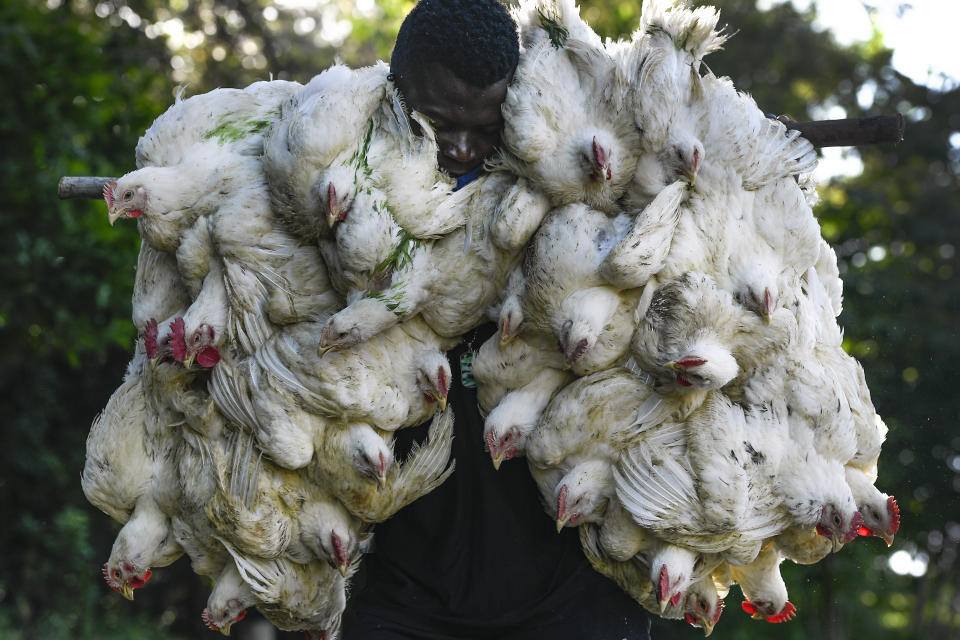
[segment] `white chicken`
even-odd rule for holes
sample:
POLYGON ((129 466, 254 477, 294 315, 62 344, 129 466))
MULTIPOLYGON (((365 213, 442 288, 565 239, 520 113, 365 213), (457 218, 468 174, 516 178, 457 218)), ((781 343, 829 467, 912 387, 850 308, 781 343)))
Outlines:
POLYGON ((308 243, 328 235, 334 222, 348 214, 358 190, 362 170, 355 160, 370 119, 387 93, 387 67, 380 65, 354 70, 342 65, 334 65, 315 77, 281 104, 276 122, 264 134, 263 164, 275 213, 297 237, 308 243))
POLYGON ((730 578, 741 586, 745 599, 741 607, 756 620, 762 619, 772 623, 779 623, 788 621, 796 615, 797 609, 788 599, 786 586, 780 574, 779 566, 783 559, 774 545, 771 543, 766 545, 754 561, 744 566, 728 565, 730 578))
POLYGON ((108 560, 103 566, 102 573, 109 586, 128 599, 133 599, 134 590, 143 586, 151 577, 153 568, 169 565, 183 554, 183 550, 171 534, 170 516, 162 510, 171 454, 177 438, 168 432, 150 433, 147 426, 149 408, 139 372, 145 362, 145 353, 140 346, 124 382, 110 398, 104 410, 94 421, 87 439, 87 455, 81 482, 85 495, 93 504, 124 525, 115 540, 108 560))
POLYGON ((783 560, 812 564, 864 534, 892 541, 901 523, 898 502, 878 487, 877 464, 887 429, 874 408, 861 365, 843 351, 842 290, 836 255, 821 237, 813 210, 813 145, 764 114, 726 78, 700 74, 703 58, 726 41, 716 9, 668 0, 644 0, 639 27, 629 41, 602 43, 571 0, 522 0, 514 11, 524 49, 504 105, 504 148, 479 177, 461 188, 437 166, 437 144, 431 119, 405 106, 383 63, 356 70, 337 64, 307 83, 266 82, 177 101, 144 135, 137 147, 137 168, 104 190, 110 219, 136 218, 142 238, 131 313, 140 338, 125 379, 91 427, 82 483, 87 499, 123 524, 103 573, 109 585, 130 598, 152 571, 186 554, 195 572, 217 581, 201 618, 225 634, 254 605, 278 627, 333 639, 337 633, 350 579, 369 543, 372 527, 449 478, 454 416, 446 404, 453 380, 445 352, 486 317, 500 329, 473 354, 472 370, 493 465, 523 455, 556 528, 579 527, 582 548, 592 565, 648 610, 713 632, 728 588, 739 583, 753 617, 781 623, 796 615, 778 569, 783 560), (402 459, 393 457, 394 432, 432 419, 429 438, 402 459))
MULTIPOLYGON (((419 313, 434 332, 445 337, 458 336, 480 322, 506 282, 517 263, 527 238, 521 237, 507 243, 500 236, 492 234, 492 227, 502 215, 527 215, 538 223, 544 212, 543 207, 518 196, 526 186, 505 172, 497 172, 478 178, 451 196, 461 199, 469 218, 465 225, 435 241, 423 241, 406 234, 394 252, 393 279, 389 287, 369 294, 332 316, 324 329, 321 349, 347 349, 419 313), (503 210, 503 201, 525 205, 523 209, 503 210)), ((518 225, 526 233, 535 231, 536 223, 518 225)))
POLYGON ((231 626, 245 618, 247 608, 255 605, 257 600, 252 589, 242 579, 234 563, 230 561, 217 577, 213 588, 201 616, 204 623, 212 630, 219 631, 224 635, 229 635, 231 626))
POLYGON ((636 290, 621 291, 608 285, 600 273, 600 266, 610 249, 623 236, 630 221, 627 216, 612 217, 581 204, 573 204, 551 211, 534 237, 525 259, 523 269, 526 282, 522 298, 525 332, 534 331, 554 336, 564 354, 567 366, 579 376, 610 367, 624 360, 635 325, 634 314, 640 292, 636 290))
MULTIPOLYGON (((555 207, 582 201, 592 208, 611 211, 633 177, 640 139, 636 127, 621 103, 624 97, 623 79, 616 65, 603 48, 598 38, 579 17, 579 12, 570 0, 556 2, 536 3, 536 15, 548 37, 541 37, 524 52, 503 105, 505 124, 503 139, 508 153, 502 157, 502 166, 526 178, 543 190, 555 207)), ((532 13, 534 2, 528 2, 520 13, 532 13)))
POLYGON ((277 627, 284 630, 316 633, 321 637, 334 637, 339 629, 341 617, 346 605, 347 580, 337 571, 320 562, 296 563, 284 558, 267 559, 244 555, 221 540, 233 559, 238 573, 256 597, 258 610, 277 627))
POLYGON ((413 449, 402 464, 394 463, 391 445, 392 437, 387 433, 379 434, 369 426, 357 423, 327 430, 313 464, 308 470, 315 482, 324 486, 339 499, 352 515, 368 523, 381 522, 403 507, 442 484, 454 470, 454 463, 450 461, 453 433, 453 411, 449 408, 443 412, 436 414, 430 426, 429 437, 423 445, 413 449))

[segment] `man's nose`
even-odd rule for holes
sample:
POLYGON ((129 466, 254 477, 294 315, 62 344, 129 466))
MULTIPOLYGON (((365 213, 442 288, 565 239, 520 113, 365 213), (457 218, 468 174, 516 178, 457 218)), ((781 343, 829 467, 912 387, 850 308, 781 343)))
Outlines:
POLYGON ((452 133, 444 137, 441 148, 442 153, 447 157, 461 163, 469 163, 476 159, 476 155, 475 148, 471 141, 469 132, 465 131, 452 133))

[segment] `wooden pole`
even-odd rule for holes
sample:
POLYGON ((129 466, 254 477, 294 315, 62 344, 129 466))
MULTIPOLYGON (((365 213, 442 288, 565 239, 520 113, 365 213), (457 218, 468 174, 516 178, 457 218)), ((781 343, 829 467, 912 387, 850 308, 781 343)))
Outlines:
POLYGON ((103 188, 106 183, 117 178, 105 177, 71 177, 61 177, 58 186, 58 197, 63 200, 72 199, 99 199, 103 197, 103 188))
POLYGON ((905 120, 901 113, 894 116, 878 116, 861 118, 800 122, 794 121, 785 116, 781 116, 777 119, 784 123, 788 129, 796 129, 816 147, 859 146, 884 143, 900 143, 904 138, 905 120))
MULTIPOLYGON (((796 129, 817 148, 841 146, 861 146, 885 143, 898 143, 903 140, 905 124, 904 117, 900 114, 893 116, 878 116, 862 118, 800 122, 794 121, 785 116, 777 118, 789 129, 796 129)), ((58 188, 59 199, 101 199, 104 184, 116 178, 102 177, 61 177, 58 188)))

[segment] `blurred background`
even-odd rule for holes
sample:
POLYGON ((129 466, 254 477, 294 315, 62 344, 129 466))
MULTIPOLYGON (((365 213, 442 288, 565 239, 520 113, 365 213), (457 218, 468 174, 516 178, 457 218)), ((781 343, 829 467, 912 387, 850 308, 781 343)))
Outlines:
MULTIPOLYGON (((99 574, 119 526, 84 501, 79 482, 89 424, 121 380, 136 335, 130 319, 130 300, 139 239, 133 224, 109 228, 103 201, 57 201, 56 182, 63 175, 117 176, 133 169, 136 139, 185 86, 186 96, 274 77, 304 82, 337 59, 358 67, 389 56, 397 27, 413 3, 406 0, 16 0, 0 3, 0 149, 0 451, 0 638, 212 638, 199 618, 211 585, 191 573, 185 559, 158 572, 132 603, 107 588, 99 574)), ((717 75, 728 75, 767 111, 801 120, 901 113, 907 118, 906 140, 895 146, 828 151, 822 164, 819 216, 824 235, 836 249, 845 281, 845 347, 863 363, 877 409, 891 428, 880 464, 880 488, 898 498, 904 523, 891 550, 877 538, 861 539, 816 566, 782 566, 799 617, 782 626, 753 621, 739 610, 740 594, 734 589, 715 638, 960 637, 960 429, 960 398, 954 366, 960 359, 956 317, 960 303, 956 249, 960 242, 960 97, 955 33, 960 14, 956 0, 901 2, 877 0, 717 0, 733 38, 706 62, 717 75)), ((639 0, 583 0, 583 13, 601 35, 617 38, 631 33, 639 18, 639 0)), ((700 635, 677 621, 654 626, 654 640, 700 635)), ((248 636, 255 622, 236 625, 233 635, 248 636)))

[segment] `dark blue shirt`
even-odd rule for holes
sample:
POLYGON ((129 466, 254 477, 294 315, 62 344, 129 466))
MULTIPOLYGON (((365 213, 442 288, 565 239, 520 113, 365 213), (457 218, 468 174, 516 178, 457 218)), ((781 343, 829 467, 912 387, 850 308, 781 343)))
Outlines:
MULTIPOLYGON (((563 640, 639 640, 649 638, 649 623, 644 610, 610 581, 593 570, 581 552, 577 530, 568 527, 558 534, 544 507, 523 458, 507 461, 496 472, 483 445, 483 420, 477 408, 476 391, 455 383, 447 399, 455 411, 455 438, 452 446, 457 468, 443 485, 375 527, 374 552, 365 556, 365 583, 354 591, 344 625, 344 640, 385 640, 405 637, 438 640, 468 639, 563 640)), ((496 325, 486 325, 471 333, 449 355, 454 381, 461 381, 460 360, 496 331, 496 325)), ((428 424, 396 433, 395 450, 399 461, 415 442, 426 438, 428 424)))

